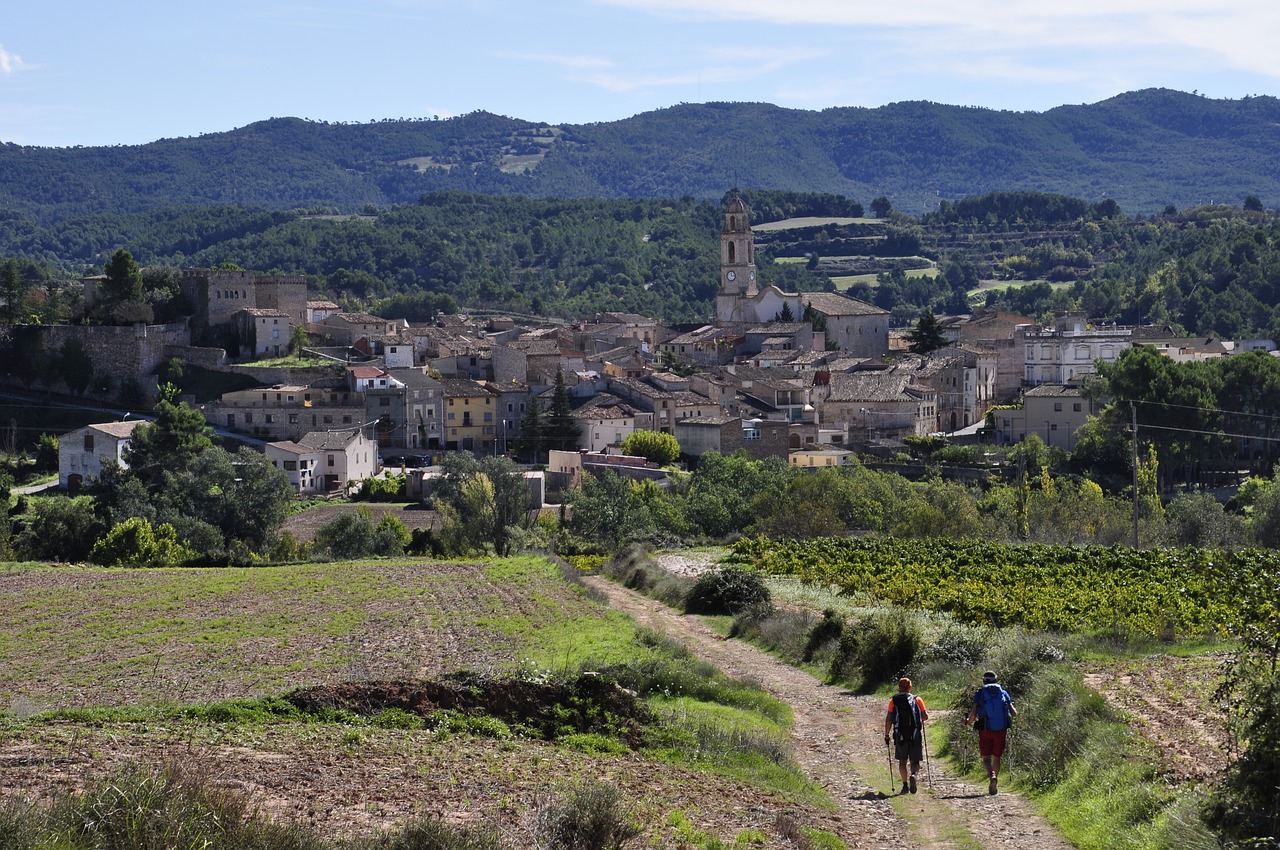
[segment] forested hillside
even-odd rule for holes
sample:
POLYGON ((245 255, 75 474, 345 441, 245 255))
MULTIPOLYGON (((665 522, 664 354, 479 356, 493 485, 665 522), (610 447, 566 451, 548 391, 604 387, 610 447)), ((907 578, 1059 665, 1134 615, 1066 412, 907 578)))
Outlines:
MULTIPOLYGON (((73 286, 43 301, 35 296, 50 283, 102 270, 115 251, 125 247, 142 266, 177 268, 233 264, 249 270, 306 274, 315 288, 353 308, 421 322, 439 310, 488 309, 575 319, 603 310, 628 310, 674 321, 702 321, 713 315, 718 273, 719 200, 552 199, 442 192, 371 215, 332 216, 226 207, 192 207, 87 217, 17 233, 0 228, 0 255, 17 258, 0 283, 8 321, 33 316, 44 322, 76 320, 73 286)), ((1167 209, 1154 216, 1127 216, 1111 201, 1092 203, 1046 193, 998 193, 948 203, 919 219, 892 212, 882 219, 860 218, 861 204, 844 196, 771 191, 745 191, 756 225, 775 223, 757 232, 761 278, 788 290, 829 290, 839 283, 852 295, 888 310, 899 327, 914 322, 922 309, 954 315, 983 305, 1048 319, 1059 310, 1082 310, 1092 318, 1128 324, 1167 324, 1186 332, 1227 338, 1280 337, 1280 220, 1251 195, 1246 204, 1167 209)), ((160 304, 177 294, 156 289, 148 294, 157 316, 171 313, 160 304)), ((173 275, 149 276, 162 289, 173 275)))
POLYGON ((940 202, 996 191, 1047 191, 1095 201, 1110 197, 1131 214, 1213 202, 1237 203, 1251 193, 1272 204, 1280 202, 1280 102, 1272 96, 1221 101, 1168 90, 1143 90, 1096 103, 1023 113, 909 101, 876 108, 833 108, 815 112, 751 103, 684 104, 608 123, 556 126, 478 112, 447 120, 387 120, 366 124, 333 124, 278 117, 222 133, 129 146, 94 148, 35 148, 0 144, 0 220, 7 231, 20 233, 40 224, 97 213, 128 213, 191 205, 227 205, 264 209, 325 208, 344 213, 414 201, 424 192, 447 190, 546 197, 657 198, 715 198, 731 186, 833 193, 866 200, 885 195, 897 209, 915 214, 935 209, 940 202))

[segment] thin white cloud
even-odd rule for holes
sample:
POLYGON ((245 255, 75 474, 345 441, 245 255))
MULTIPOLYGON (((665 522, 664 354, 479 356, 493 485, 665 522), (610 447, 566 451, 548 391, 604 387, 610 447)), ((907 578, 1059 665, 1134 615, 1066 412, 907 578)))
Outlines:
POLYGON ((20 56, 7 50, 0 44, 0 73, 9 74, 24 68, 24 63, 20 56))
POLYGON ((1280 77, 1280 54, 1271 47, 1280 28, 1280 7, 1271 0, 1220 0, 1211 6, 1200 0, 1080 0, 1070 3, 1046 3, 1041 0, 975 0, 961 4, 950 0, 923 0, 896 4, 856 3, 845 0, 794 0, 785 4, 771 0, 621 0, 593 0, 599 4, 680 20, 761 23, 779 26, 807 26, 846 30, 849 36, 873 35, 877 38, 928 38, 949 40, 971 55, 1009 50, 1078 49, 1092 50, 1109 45, 1124 50, 1146 48, 1168 53, 1188 50, 1196 55, 1179 57, 1184 61, 1200 61, 1280 77))

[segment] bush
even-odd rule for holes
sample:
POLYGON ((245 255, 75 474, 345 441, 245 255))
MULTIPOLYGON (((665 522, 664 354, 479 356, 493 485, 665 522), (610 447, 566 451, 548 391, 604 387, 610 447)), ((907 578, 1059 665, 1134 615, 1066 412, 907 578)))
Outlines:
POLYGON ((914 659, 920 647, 921 637, 918 627, 906 614, 896 611, 874 614, 851 626, 846 626, 841 634, 838 653, 832 662, 829 674, 832 681, 856 682, 860 690, 869 691, 900 677, 914 659))
POLYGON ((771 596, 762 573, 741 567, 731 566, 708 571, 699 576, 684 601, 684 611, 690 614, 735 615, 748 610, 765 611, 771 608, 771 596))
POLYGON ((555 850, 619 850, 632 842, 642 831, 623 802, 620 791, 613 785, 597 781, 589 780, 571 786, 560 796, 545 795, 535 806, 535 832, 542 846, 555 850))
POLYGON ((93 562, 106 566, 170 566, 193 560, 197 555, 179 542, 172 526, 165 522, 154 528, 147 519, 139 517, 131 517, 112 529, 94 545, 90 557, 93 562))

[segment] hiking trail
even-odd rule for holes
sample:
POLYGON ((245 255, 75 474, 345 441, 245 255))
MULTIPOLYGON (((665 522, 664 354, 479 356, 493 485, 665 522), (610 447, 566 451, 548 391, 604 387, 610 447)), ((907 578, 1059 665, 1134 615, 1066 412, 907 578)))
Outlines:
MULTIPOLYGON (((852 848, 915 847, 930 850, 1068 850, 1072 847, 1022 795, 1003 789, 995 796, 987 795, 986 785, 954 774, 941 759, 931 760, 932 785, 922 766, 918 795, 895 796, 899 782, 894 762, 890 786, 890 764, 883 742, 883 726, 888 700, 881 696, 858 696, 841 687, 826 685, 745 642, 724 639, 694 617, 682 615, 662 604, 600 577, 589 577, 587 583, 606 596, 611 607, 628 614, 640 625, 667 635, 729 675, 754 681, 793 708, 792 740, 795 757, 807 776, 825 788, 840 810, 841 838, 852 848)), ((927 730, 941 730, 936 721, 947 712, 932 711, 927 730)), ((1012 774, 1016 775, 1016 754, 1011 746, 1012 774)))

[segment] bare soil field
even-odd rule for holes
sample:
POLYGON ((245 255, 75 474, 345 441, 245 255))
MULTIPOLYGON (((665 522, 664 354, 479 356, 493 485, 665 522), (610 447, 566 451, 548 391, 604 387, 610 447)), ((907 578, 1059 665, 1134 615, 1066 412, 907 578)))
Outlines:
POLYGON ((789 824, 849 835, 839 812, 734 780, 663 764, 635 751, 617 755, 587 753, 529 738, 485 738, 441 730, 409 731, 333 723, 191 720, 153 710, 145 722, 87 715, 84 720, 39 721, 32 713, 51 708, 171 706, 270 695, 319 684, 337 694, 356 681, 428 679, 456 670, 497 671, 510 668, 527 655, 558 658, 563 641, 587 642, 595 621, 626 622, 550 568, 524 570, 505 563, 368 563, 237 570, 0 569, 0 709, 0 796, 44 800, 113 775, 125 765, 179 763, 244 792, 264 814, 313 826, 324 836, 365 834, 397 825, 415 814, 493 825, 512 847, 533 847, 530 818, 536 801, 561 783, 594 778, 616 783, 647 832, 644 842, 653 847, 687 846, 688 836, 668 822, 674 813, 726 844, 753 830, 767 837, 766 848, 792 847, 789 824))

